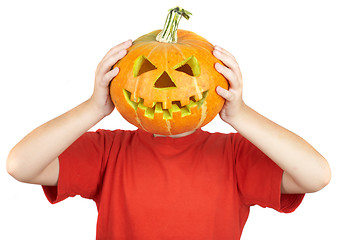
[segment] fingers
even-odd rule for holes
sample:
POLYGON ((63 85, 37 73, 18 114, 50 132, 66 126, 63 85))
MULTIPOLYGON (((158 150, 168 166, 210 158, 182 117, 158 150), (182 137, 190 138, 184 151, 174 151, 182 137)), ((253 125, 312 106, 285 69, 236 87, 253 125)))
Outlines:
POLYGON ((132 45, 132 41, 128 39, 128 41, 122 43, 116 46, 109 50, 109 51, 98 65, 96 70, 95 77, 95 81, 98 87, 102 87, 105 88, 109 86, 111 80, 115 77, 116 77, 119 71, 119 68, 115 67, 112 69, 113 66, 128 53, 126 49, 132 45))
POLYGON ((219 51, 225 53, 231 57, 236 61, 234 56, 229 52, 223 48, 217 45, 214 47, 214 49, 219 51))
POLYGON ((222 97, 226 99, 228 101, 232 101, 234 96, 233 97, 233 93, 219 86, 216 87, 216 92, 222 97))
POLYGON ((241 90, 242 86, 242 76, 238 64, 235 59, 234 56, 224 49, 218 46, 215 46, 213 53, 215 57, 217 57, 225 66, 221 65, 220 63, 216 63, 215 66, 216 70, 224 76, 228 81, 230 85, 231 90, 237 91, 241 90))
POLYGON ((238 75, 241 80, 242 78, 241 71, 237 62, 234 56, 226 50, 218 46, 215 46, 214 49, 213 54, 220 60, 221 60, 224 65, 225 65, 238 75))
POLYGON ((241 87, 241 83, 239 80, 238 76, 230 69, 225 66, 222 65, 218 63, 215 64, 215 69, 220 73, 228 80, 230 87, 231 88, 235 90, 239 90, 241 87))
POLYGON ((241 72, 238 64, 236 61, 236 60, 233 55, 230 54, 230 53, 223 49, 217 46, 214 49, 213 53, 215 57, 216 57, 225 65, 229 68, 239 76, 241 77, 241 72))
POLYGON ((103 75, 110 71, 113 65, 114 65, 127 54, 127 50, 125 49, 123 49, 118 52, 105 59, 105 60, 101 62, 99 67, 98 74, 102 74, 103 75))
POLYGON ((128 40, 110 49, 103 58, 102 61, 102 62, 108 58, 112 55, 113 55, 122 50, 125 49, 129 48, 132 44, 132 40, 128 40))
POLYGON ((98 66, 96 70, 96 76, 102 77, 105 74, 110 71, 113 65, 115 64, 127 54, 127 50, 126 49, 132 45, 132 41, 130 40, 127 41, 122 43, 116 46, 109 50, 110 51, 106 54, 98 65, 98 66))
POLYGON ((118 72, 119 72, 119 68, 117 67, 114 68, 114 69, 108 72, 104 75, 102 80, 101 82, 101 86, 104 87, 108 87, 112 79, 117 76, 118 72))

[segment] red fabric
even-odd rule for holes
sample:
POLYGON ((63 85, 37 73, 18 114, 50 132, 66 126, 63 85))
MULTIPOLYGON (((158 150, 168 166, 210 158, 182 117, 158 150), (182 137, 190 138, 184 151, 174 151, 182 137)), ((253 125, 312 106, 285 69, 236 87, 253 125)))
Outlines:
POLYGON ((283 171, 257 148, 239 134, 209 133, 200 129, 192 134, 181 138, 156 137, 142 130, 130 131, 117 130, 113 131, 101 130, 86 133, 68 148, 60 157, 60 169, 58 187, 42 186, 50 203, 56 203, 70 196, 80 195, 85 198, 93 199, 98 207, 97 239, 128 239, 147 240, 170 239, 179 240, 194 239, 239 239, 248 216, 250 206, 257 204, 263 207, 269 207, 281 212, 293 212, 301 202, 304 195, 281 195, 280 188, 283 171))

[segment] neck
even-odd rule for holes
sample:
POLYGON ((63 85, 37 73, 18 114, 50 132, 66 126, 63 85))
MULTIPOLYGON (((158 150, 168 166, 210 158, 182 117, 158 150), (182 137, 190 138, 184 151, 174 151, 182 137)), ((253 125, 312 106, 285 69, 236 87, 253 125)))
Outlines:
POLYGON ((195 129, 184 133, 183 133, 175 135, 164 135, 154 134, 153 133, 154 137, 165 137, 178 138, 186 136, 191 134, 195 132, 197 130, 195 129))

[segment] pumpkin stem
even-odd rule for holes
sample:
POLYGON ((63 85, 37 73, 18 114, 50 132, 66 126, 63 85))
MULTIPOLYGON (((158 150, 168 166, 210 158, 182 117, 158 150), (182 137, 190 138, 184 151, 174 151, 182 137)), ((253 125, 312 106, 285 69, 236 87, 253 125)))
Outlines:
POLYGON ((176 43, 177 41, 177 33, 178 25, 181 19, 181 17, 183 17, 188 20, 192 14, 186 10, 183 9, 179 7, 177 7, 169 10, 169 12, 165 22, 164 29, 157 35, 156 40, 160 42, 171 43, 176 43))

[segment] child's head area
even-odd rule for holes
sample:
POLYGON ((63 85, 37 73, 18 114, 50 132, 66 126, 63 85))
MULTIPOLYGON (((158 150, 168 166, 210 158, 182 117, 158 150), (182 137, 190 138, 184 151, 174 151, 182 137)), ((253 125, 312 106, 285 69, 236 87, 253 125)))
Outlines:
POLYGON ((128 54, 118 62, 119 73, 112 81, 110 87, 110 95, 114 104, 121 115, 129 122, 137 127, 154 134, 163 135, 178 135, 201 127, 209 123, 220 112, 225 100, 215 92, 217 86, 228 89, 227 80, 214 68, 215 64, 221 62, 213 54, 214 47, 206 40, 191 32, 178 30, 178 44, 169 44, 155 41, 158 30, 145 35, 134 41, 132 46, 128 50, 128 54), (185 41, 179 42, 179 38, 185 41))
POLYGON ((182 8, 177 7, 169 10, 163 31, 156 30, 137 38, 127 50, 127 54, 116 64, 119 70, 118 74, 110 84, 110 94, 113 102, 120 114, 129 122, 137 127, 153 134, 174 137, 179 137, 207 124, 220 112, 225 100, 215 92, 217 85, 228 90, 228 82, 214 67, 216 63, 221 64, 220 60, 213 55, 214 46, 204 38, 191 31, 177 29, 181 17, 188 19, 191 14, 182 8))

